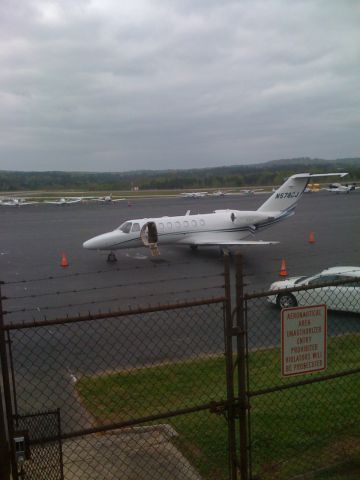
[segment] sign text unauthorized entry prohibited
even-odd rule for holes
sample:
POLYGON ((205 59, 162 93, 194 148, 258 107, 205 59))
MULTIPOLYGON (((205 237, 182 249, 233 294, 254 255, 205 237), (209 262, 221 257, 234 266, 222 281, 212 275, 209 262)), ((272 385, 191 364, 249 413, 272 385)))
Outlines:
POLYGON ((313 305, 315 306, 288 308, 283 309, 281 313, 281 335, 282 341, 281 364, 282 375, 286 377, 289 376, 300 375, 325 370, 327 365, 327 354, 326 350, 327 338, 327 312, 326 305, 313 305))

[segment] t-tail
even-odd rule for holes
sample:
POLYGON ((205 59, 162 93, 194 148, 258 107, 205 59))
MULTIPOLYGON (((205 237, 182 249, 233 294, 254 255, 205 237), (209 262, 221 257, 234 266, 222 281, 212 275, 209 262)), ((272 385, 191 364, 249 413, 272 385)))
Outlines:
POLYGON ((286 180, 284 184, 279 187, 265 202, 264 204, 259 207, 258 212, 290 212, 294 210, 298 202, 305 190, 310 179, 310 178, 317 177, 337 176, 344 177, 348 173, 336 173, 318 174, 302 173, 293 175, 286 180))

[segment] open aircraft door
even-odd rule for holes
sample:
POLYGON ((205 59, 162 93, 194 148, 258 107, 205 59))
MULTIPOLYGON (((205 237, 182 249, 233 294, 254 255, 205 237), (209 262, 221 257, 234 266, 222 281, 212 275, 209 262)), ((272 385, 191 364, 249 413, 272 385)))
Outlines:
POLYGON ((158 243, 158 235, 157 228, 155 222, 150 221, 150 222, 145 223, 142 228, 140 234, 141 239, 144 245, 145 246, 149 248, 152 256, 156 256, 160 255, 158 248, 157 241, 158 243))

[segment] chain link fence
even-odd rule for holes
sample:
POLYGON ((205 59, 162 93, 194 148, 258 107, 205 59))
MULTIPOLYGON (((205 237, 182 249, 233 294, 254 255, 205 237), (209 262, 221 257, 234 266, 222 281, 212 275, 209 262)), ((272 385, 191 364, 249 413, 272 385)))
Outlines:
MULTIPOLYGON (((17 465, 14 450, 12 455, 14 480, 52 477, 66 480, 103 479, 249 480, 348 479, 360 472, 360 429, 359 425, 360 369, 360 279, 353 277, 341 282, 334 278, 330 282, 257 293, 245 293, 241 257, 235 259, 236 280, 231 286, 229 257, 225 256, 224 272, 189 277, 183 269, 177 276, 162 263, 151 269, 137 269, 140 278, 116 279, 113 271, 64 274, 58 279, 52 277, 12 281, 3 286, 0 348, 7 419, 10 437, 28 430, 31 456, 17 465), (312 373, 284 375, 283 318, 290 309, 323 304, 327 306, 326 337, 327 356, 322 357, 322 368, 312 373), (93 280, 83 281, 83 275, 94 276, 93 280)), ((294 340, 289 362, 307 365, 321 361, 311 330, 303 330, 294 340)), ((305 322, 297 328, 311 328, 305 322)))
POLYGON ((8 320, 2 328, 6 353, 13 434, 26 428, 29 435, 31 457, 13 467, 20 479, 45 478, 50 467, 52 478, 71 480, 96 479, 225 479, 230 477, 228 429, 228 419, 219 413, 227 403, 227 368, 225 326, 228 299, 224 293, 224 274, 215 274, 205 279, 203 275, 174 277, 170 272, 160 278, 139 281, 139 304, 144 297, 150 299, 151 291, 141 291, 142 285, 161 288, 169 303, 158 303, 159 296, 146 305, 129 305, 126 287, 136 285, 136 280, 124 282, 97 282, 88 287, 81 284, 81 275, 63 274, 61 288, 56 287, 56 278, 37 279, 33 282, 17 281, 7 285, 7 295, 2 298, 4 306, 3 318, 8 320), (58 411, 61 425, 61 462, 52 429, 43 429, 45 412, 58 411), (107 298, 111 298, 111 311, 97 310, 107 298), (71 312, 85 304, 88 309, 87 313, 74 316, 71 312), (190 278, 199 284, 198 288, 187 290, 186 283, 190 278), (52 308, 57 317, 49 318, 43 312, 52 308), (125 299, 117 295, 120 287, 125 299), (62 315, 67 308, 69 315, 62 315))
MULTIPOLYGON (((330 282, 283 290, 277 290, 244 296, 247 328, 247 395, 249 405, 248 419, 250 454, 250 477, 254 479, 344 479, 360 477, 360 417, 359 408, 360 386, 360 279, 354 277, 342 282, 335 279, 330 282), (324 370, 308 374, 284 376, 282 347, 285 351, 281 328, 281 308, 297 308, 323 304, 327 305, 327 364, 324 370)), ((289 333, 296 336, 289 357, 283 360, 295 364, 299 368, 313 368, 320 357, 310 322, 299 320, 299 331, 289 333)))

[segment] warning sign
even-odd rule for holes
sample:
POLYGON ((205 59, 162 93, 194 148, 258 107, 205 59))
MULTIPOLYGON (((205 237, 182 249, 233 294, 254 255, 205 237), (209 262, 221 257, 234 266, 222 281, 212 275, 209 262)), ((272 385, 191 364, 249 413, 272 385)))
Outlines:
POLYGON ((282 356, 282 376, 288 376, 299 375, 324 370, 326 369, 327 312, 326 305, 314 305, 316 306, 289 308, 283 309, 281 313, 282 356))

